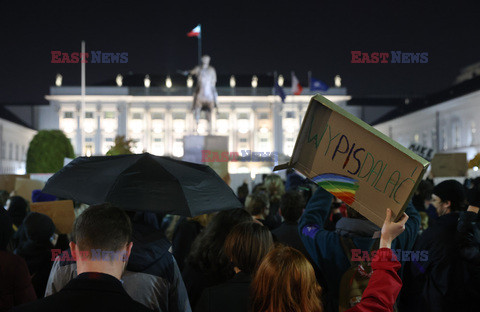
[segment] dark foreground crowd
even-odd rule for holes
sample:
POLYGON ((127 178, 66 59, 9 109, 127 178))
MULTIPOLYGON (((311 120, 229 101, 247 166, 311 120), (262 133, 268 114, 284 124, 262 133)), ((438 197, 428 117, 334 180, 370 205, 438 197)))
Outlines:
MULTIPOLYGON (((422 181, 402 217, 396 218, 386 206, 387 216, 381 229, 321 188, 289 171, 286 182, 276 175, 269 175, 250 192, 246 183, 239 188, 237 194, 245 208, 227 210, 212 214, 188 218, 157 213, 125 211, 106 203, 76 210, 77 216, 71 234, 58 234, 53 221, 46 215, 29 211, 28 202, 20 197, 1 193, 5 208, 0 210, 0 311, 192 311, 316 312, 323 311, 480 311, 480 226, 478 214, 480 203, 480 178, 469 180, 463 185, 451 179, 434 186, 430 180, 422 181)), ((32 197, 32 201, 52 200, 50 196, 37 192, 32 197)))

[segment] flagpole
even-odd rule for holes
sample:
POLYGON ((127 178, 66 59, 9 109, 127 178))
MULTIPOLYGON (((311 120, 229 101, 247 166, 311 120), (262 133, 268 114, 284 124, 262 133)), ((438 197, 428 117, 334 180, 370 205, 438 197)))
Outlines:
POLYGON ((309 90, 311 90, 311 79, 312 75, 311 71, 308 71, 308 82, 309 90))
POLYGON ((82 41, 81 44, 82 59, 81 64, 81 113, 80 111, 81 116, 80 120, 81 126, 79 130, 81 134, 81 145, 79 150, 81 155, 83 156, 84 154, 83 148, 84 142, 84 132, 83 132, 85 113, 85 90, 86 84, 85 65, 86 61, 85 54, 85 41, 82 41))
POLYGON ((201 24, 199 24, 200 28, 200 32, 198 38, 198 64, 201 65, 201 61, 202 47, 202 33, 201 24))

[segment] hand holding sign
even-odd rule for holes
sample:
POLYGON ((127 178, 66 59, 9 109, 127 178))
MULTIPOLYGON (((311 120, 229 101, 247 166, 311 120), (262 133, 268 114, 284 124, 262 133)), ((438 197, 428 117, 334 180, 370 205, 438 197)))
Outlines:
POLYGON ((398 222, 394 222, 392 218, 392 211, 389 209, 386 210, 386 216, 381 232, 380 248, 391 248, 391 244, 394 239, 402 233, 405 229, 405 224, 409 217, 405 212, 402 217, 398 222))

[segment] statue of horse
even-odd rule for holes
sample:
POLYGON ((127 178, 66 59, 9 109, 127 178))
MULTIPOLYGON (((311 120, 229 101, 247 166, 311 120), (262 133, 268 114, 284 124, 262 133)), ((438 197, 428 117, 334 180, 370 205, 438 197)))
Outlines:
POLYGON ((212 127, 211 113, 217 106, 217 101, 218 95, 215 87, 216 83, 216 72, 214 68, 209 65, 210 61, 210 57, 208 55, 204 55, 201 60, 203 65, 197 66, 188 73, 197 76, 197 83, 194 95, 192 110, 195 116, 197 127, 199 122, 201 111, 205 111, 209 129, 207 130, 210 134, 212 127))

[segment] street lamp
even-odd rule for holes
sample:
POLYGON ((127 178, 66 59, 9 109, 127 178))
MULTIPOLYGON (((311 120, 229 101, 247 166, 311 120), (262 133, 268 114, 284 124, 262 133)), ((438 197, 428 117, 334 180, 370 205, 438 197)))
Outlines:
POLYGON ((253 75, 251 83, 252 88, 257 88, 258 84, 258 79, 256 75, 253 75))
POLYGON ((171 76, 167 76, 165 84, 167 88, 171 88, 172 86, 172 81, 170 77, 171 76))
POLYGON ((191 75, 189 75, 187 79, 187 86, 188 88, 192 88, 193 87, 193 83, 194 83, 193 79, 191 75))
POLYGON ((284 79, 283 75, 279 75, 278 80, 278 85, 281 87, 283 87, 284 83, 284 79))
POLYGON ((122 87, 123 83, 123 76, 120 74, 119 73, 116 77, 116 83, 118 87, 122 87))
POLYGON ((63 76, 62 75, 58 73, 56 76, 55 84, 57 87, 61 87, 62 85, 63 76))
POLYGON ((144 79, 144 84, 145 88, 149 88, 151 84, 151 81, 149 75, 147 74, 144 79))

